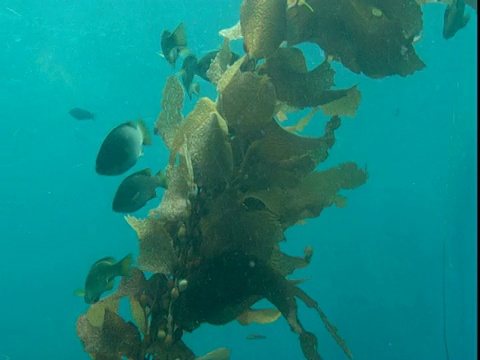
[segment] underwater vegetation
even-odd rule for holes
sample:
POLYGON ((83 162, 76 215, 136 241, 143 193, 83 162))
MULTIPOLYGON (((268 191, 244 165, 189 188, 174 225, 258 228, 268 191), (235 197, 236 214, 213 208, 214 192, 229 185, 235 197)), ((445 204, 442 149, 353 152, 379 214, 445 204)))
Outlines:
MULTIPOLYGON (((217 99, 199 98, 194 108, 187 116, 183 116, 184 89, 177 76, 167 77, 154 133, 162 138, 170 153, 164 194, 159 207, 151 210, 147 218, 141 219, 128 215, 124 218, 139 236, 139 256, 128 276, 122 276, 119 287, 111 294, 94 303, 77 320, 77 335, 92 358, 99 360, 229 359, 229 351, 222 347, 204 357, 197 357, 182 340, 184 332, 193 332, 203 323, 223 325, 235 320, 244 325, 272 323, 282 315, 296 335, 306 360, 321 360, 317 336, 304 327, 297 311, 299 301, 315 312, 347 357, 352 358, 352 353, 334 325, 329 321, 317 302, 300 288, 301 281, 287 279, 298 269, 307 267, 312 259, 313 249, 307 246, 302 256, 285 254, 279 244, 285 240, 285 230, 307 219, 317 217, 329 206, 345 207, 347 199, 338 192, 359 187, 367 181, 368 172, 350 161, 326 170, 315 170, 327 158, 343 116, 354 116, 362 97, 356 85, 343 89, 334 89, 334 71, 329 63, 336 60, 352 71, 376 78, 394 75, 407 76, 426 66, 415 52, 414 44, 423 27, 420 3, 413 0, 344 0, 272 1, 244 0, 240 9, 240 22, 232 30, 221 31, 232 40, 241 34, 246 54, 233 62, 227 37, 204 73, 217 89, 217 99), (292 46, 307 41, 315 43, 327 53, 327 60, 308 71, 303 51, 292 46), (323 134, 317 137, 308 137, 298 134, 319 110, 328 117, 323 134), (281 121, 289 111, 312 107, 311 112, 294 127, 285 128, 281 121), (119 312, 119 301, 125 298, 130 302, 131 320, 122 318, 119 312), (268 300, 273 308, 251 308, 262 299, 268 300)), ((137 149, 142 145, 138 129, 131 125, 128 130, 138 135, 137 149)))

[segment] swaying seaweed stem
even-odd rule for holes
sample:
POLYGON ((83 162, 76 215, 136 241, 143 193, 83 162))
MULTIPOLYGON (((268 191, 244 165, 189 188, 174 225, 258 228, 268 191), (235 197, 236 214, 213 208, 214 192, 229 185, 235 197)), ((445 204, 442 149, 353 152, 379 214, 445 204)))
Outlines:
POLYGON ((307 307, 315 309, 317 311, 325 325, 328 331, 347 356, 351 359, 353 359, 353 356, 345 341, 338 334, 338 330, 334 325, 330 323, 325 314, 318 305, 318 303, 309 296, 304 291, 297 287, 294 287, 295 291, 295 296, 301 299, 307 306, 307 307))

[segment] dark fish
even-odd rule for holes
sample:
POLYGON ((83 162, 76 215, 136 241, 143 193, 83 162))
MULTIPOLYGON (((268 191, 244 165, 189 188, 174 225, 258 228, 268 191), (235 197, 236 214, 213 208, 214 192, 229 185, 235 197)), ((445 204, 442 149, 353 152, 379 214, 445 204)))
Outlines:
POLYGON ((182 53, 188 51, 187 46, 187 38, 185 28, 183 23, 180 23, 174 31, 173 33, 168 30, 164 31, 161 36, 161 48, 163 55, 169 64, 175 66, 176 61, 181 54, 182 53))
POLYGON ((184 60, 182 65, 181 74, 182 82, 185 89, 190 100, 192 93, 198 96, 199 94, 199 83, 192 83, 197 70, 197 65, 198 63, 196 55, 190 54, 184 60))
POLYGON ((264 335, 258 334, 251 334, 246 337, 247 340, 264 340, 268 338, 264 335))
POLYGON ((309 265, 311 260, 311 259, 313 255, 313 247, 309 245, 305 247, 304 252, 304 259, 309 265))
POLYGON ((95 115, 92 113, 86 110, 79 108, 74 108, 69 111, 69 114, 73 117, 78 120, 95 120, 95 115))
POLYGON ((465 27, 469 20, 469 16, 465 14, 465 0, 453 0, 452 4, 447 5, 444 15, 444 19, 443 36, 445 39, 450 39, 455 35, 457 31, 465 27))
POLYGON ((124 179, 119 186, 113 199, 112 208, 114 212, 129 213, 135 212, 140 209, 150 200, 156 197, 156 188, 161 187, 166 188, 166 177, 160 170, 155 176, 151 176, 151 172, 149 168, 133 173, 124 179))
POLYGON ((96 172, 101 175, 119 175, 125 172, 135 165, 138 159, 143 153, 142 145, 151 145, 151 140, 149 132, 145 124, 141 119, 136 122, 127 122, 120 125, 111 130, 103 141, 97 156, 96 163, 96 172))
POLYGON ((87 276, 84 289, 75 291, 75 295, 83 296, 86 303, 90 304, 98 302, 101 296, 104 292, 113 288, 115 276, 131 276, 131 266, 133 262, 133 256, 129 254, 117 263, 113 257, 107 257, 99 260, 92 265, 87 276))
MULTIPOLYGON (((206 54, 199 60, 198 59, 197 65, 196 74, 205 80, 210 82, 210 80, 207 75, 207 72, 210 67, 211 63, 215 58, 219 52, 220 51, 216 50, 210 52, 206 54)), ((231 55, 232 53, 231 59, 229 65, 231 65, 241 57, 237 54, 232 52, 231 55)))

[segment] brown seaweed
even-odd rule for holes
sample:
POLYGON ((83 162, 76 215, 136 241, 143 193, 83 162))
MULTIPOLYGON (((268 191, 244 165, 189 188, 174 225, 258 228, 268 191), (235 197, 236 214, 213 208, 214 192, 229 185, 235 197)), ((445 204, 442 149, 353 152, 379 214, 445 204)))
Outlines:
POLYGON ((415 0, 391 0, 387 1, 371 0, 340 0, 336 1, 322 0, 310 0, 309 4, 315 11, 311 11, 305 7, 294 7, 288 10, 288 26, 287 41, 290 46, 306 41, 316 43, 330 56, 339 61, 346 67, 356 73, 362 72, 371 78, 379 78, 391 75, 397 75, 406 76, 422 69, 425 65, 416 53, 413 46, 414 40, 422 28, 422 13, 420 7, 415 0))
POLYGON ((278 46, 286 39, 287 24, 286 9, 287 5, 285 0, 260 1, 256 0, 244 0, 240 9, 240 21, 242 33, 244 40, 244 46, 247 53, 255 59, 262 59, 267 57, 277 50, 278 46))
MULTIPOLYGON (((147 218, 125 217, 139 239, 139 258, 130 278, 123 278, 117 290, 89 308, 77 321, 77 333, 86 351, 93 359, 116 360, 172 359, 191 360, 197 357, 182 339, 184 332, 193 332, 204 323, 223 325, 235 320, 246 326, 252 323, 269 324, 282 315, 299 339, 299 345, 307 360, 321 360, 317 336, 304 328, 297 310, 297 299, 318 313, 327 330, 348 357, 353 358, 349 348, 316 302, 299 287, 306 279, 286 279, 298 269, 307 267, 312 260, 312 246, 305 247, 304 256, 292 256, 282 251, 281 243, 286 240, 285 230, 308 219, 318 217, 328 206, 344 207, 347 203, 343 192, 360 186, 368 180, 367 171, 348 161, 330 169, 318 170, 318 165, 326 160, 335 142, 335 132, 341 125, 340 116, 354 116, 361 98, 356 85, 343 89, 331 89, 335 84, 331 60, 336 60, 352 71, 376 78, 392 75, 407 76, 425 67, 412 46, 423 25, 419 2, 412 0, 276 0, 268 1, 244 0, 240 9, 240 25, 234 29, 244 37, 246 54, 230 66, 231 54, 227 40, 212 63, 208 76, 217 87, 217 99, 200 98, 188 116, 183 117, 183 90, 177 77, 169 77, 166 82, 160 112, 154 128, 171 153, 166 171, 168 187, 158 208, 151 210, 147 218), (300 49, 281 46, 285 39, 289 46, 308 41, 318 44, 326 53, 326 60, 308 71, 304 54, 300 49), (309 114, 289 130, 277 121, 284 109, 312 108, 309 114), (304 136, 297 135, 314 118, 325 122, 324 135, 304 136), (130 303, 130 315, 124 319, 118 312, 120 300, 130 303), (255 310, 251 307, 264 298, 275 308, 255 310), (319 118, 318 108, 330 119, 319 118)), ((222 347, 216 352, 227 359, 230 351, 222 347)))

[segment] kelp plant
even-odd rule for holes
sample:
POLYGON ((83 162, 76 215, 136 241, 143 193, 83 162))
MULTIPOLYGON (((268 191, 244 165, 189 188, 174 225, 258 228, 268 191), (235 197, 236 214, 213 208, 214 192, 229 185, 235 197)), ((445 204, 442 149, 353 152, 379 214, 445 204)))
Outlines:
MULTIPOLYGON (((127 215, 126 220, 138 234, 140 251, 132 277, 123 277, 117 290, 89 308, 77 321, 77 333, 89 355, 96 360, 195 359, 195 355, 182 340, 183 332, 192 332, 204 322, 220 326, 236 320, 243 324, 272 322, 282 315, 299 338, 304 357, 309 360, 320 360, 316 336, 304 328, 298 316, 297 298, 316 311, 332 336, 348 357, 352 356, 346 344, 315 301, 298 287, 302 281, 286 279, 297 269, 307 267, 313 252, 309 246, 302 257, 285 254, 280 247, 286 230, 305 219, 319 216, 323 209, 333 205, 344 207, 347 201, 338 191, 359 187, 367 181, 367 172, 350 161, 324 171, 315 170, 326 158, 335 141, 335 131, 341 124, 340 116, 353 116, 360 101, 360 93, 355 85, 348 89, 334 89, 334 71, 327 60, 308 72, 305 57, 300 49, 287 46, 311 40, 327 51, 327 58, 339 60, 350 69, 374 77, 410 74, 424 66, 413 50, 413 38, 422 29, 420 6, 414 0, 345 0, 273 1, 243 0, 240 11, 240 22, 233 29, 243 37, 246 54, 229 67, 231 53, 227 39, 208 70, 208 76, 219 92, 217 99, 201 98, 185 119, 182 114, 184 92, 176 76, 168 77, 163 93, 162 108, 155 126, 155 133, 160 136, 170 151, 169 165, 166 170, 168 185, 160 205, 143 220, 127 215), (322 137, 307 137, 297 134, 320 108, 329 118, 322 137), (280 123, 286 111, 312 107, 312 112, 289 130, 280 123), (124 320, 118 313, 119 300, 129 297, 133 322, 124 320), (275 309, 252 309, 260 299, 267 299, 275 309)), ((228 350, 220 349, 218 358, 228 358, 228 350)))

